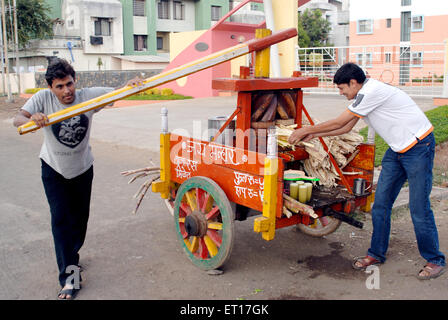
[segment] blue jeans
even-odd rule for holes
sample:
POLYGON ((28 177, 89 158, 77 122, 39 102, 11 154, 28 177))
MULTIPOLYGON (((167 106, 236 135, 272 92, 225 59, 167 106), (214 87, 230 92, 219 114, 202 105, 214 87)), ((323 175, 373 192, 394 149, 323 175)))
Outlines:
POLYGON ((430 205, 430 195, 432 187, 432 173, 435 148, 435 141, 433 132, 405 153, 396 153, 389 148, 384 155, 382 162, 382 167, 375 195, 375 199, 372 211, 373 234, 371 240, 371 246, 368 250, 368 255, 382 262, 386 261, 386 254, 389 243, 392 207, 405 181, 408 180, 409 186, 409 207, 420 254, 426 260, 437 265, 445 266, 445 257, 439 250, 438 232, 430 205))

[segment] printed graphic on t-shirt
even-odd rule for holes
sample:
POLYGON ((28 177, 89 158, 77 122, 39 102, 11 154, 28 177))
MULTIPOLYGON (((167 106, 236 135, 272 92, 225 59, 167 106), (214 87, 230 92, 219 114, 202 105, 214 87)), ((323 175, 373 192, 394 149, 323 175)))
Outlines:
POLYGON ((355 101, 352 106, 353 107, 354 107, 358 106, 361 102, 363 100, 364 96, 363 94, 358 94, 355 101))
POLYGON ((85 137, 88 129, 89 123, 88 117, 83 114, 73 117, 52 125, 52 130, 54 135, 59 142, 68 147, 73 148, 80 144, 85 137))

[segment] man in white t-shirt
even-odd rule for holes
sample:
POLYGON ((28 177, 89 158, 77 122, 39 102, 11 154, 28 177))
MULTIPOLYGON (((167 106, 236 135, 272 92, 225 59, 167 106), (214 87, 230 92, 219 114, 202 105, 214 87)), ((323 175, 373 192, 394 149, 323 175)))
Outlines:
POLYGON ((423 280, 438 277, 445 271, 445 257, 439 250, 438 234, 433 213, 430 206, 430 196, 432 185, 432 173, 435 144, 432 125, 423 112, 407 94, 399 89, 376 80, 367 78, 360 67, 352 63, 346 63, 335 73, 334 80, 341 94, 354 101, 339 117, 319 124, 298 129, 293 132, 289 139, 290 144, 296 144, 300 141, 307 141, 315 137, 332 136, 349 132, 357 122, 361 118, 379 134, 390 147, 386 152, 382 161, 382 167, 375 195, 375 200, 372 210, 372 218, 373 230, 371 245, 365 257, 357 259, 353 262, 353 267, 358 270, 364 270, 370 265, 385 263, 389 241, 390 231, 391 210, 394 202, 406 180, 408 181, 410 190, 409 205, 420 254, 427 262, 423 269, 419 271, 417 277, 423 280))
MULTIPOLYGON (((40 153, 42 168, 42 179, 51 214, 51 223, 57 262, 59 270, 59 282, 62 288, 58 295, 58 299, 73 299, 80 288, 79 283, 75 277, 79 275, 80 270, 78 253, 84 242, 88 223, 93 172, 93 158, 89 141, 93 114, 98 110, 90 111, 47 127, 48 119, 47 115, 97 97, 112 91, 114 88, 99 87, 76 90, 75 79, 75 71, 67 61, 62 59, 54 59, 48 67, 45 75, 48 85, 48 89, 39 91, 26 102, 14 119, 14 125, 18 127, 32 120, 44 130, 44 140, 40 153)), ((141 83, 141 79, 135 78, 126 83, 133 86, 141 83)))

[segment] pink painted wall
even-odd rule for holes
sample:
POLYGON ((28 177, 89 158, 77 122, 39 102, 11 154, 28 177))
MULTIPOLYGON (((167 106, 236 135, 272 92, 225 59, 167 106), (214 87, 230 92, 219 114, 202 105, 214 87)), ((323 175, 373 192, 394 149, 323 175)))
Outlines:
MULTIPOLYGON (((357 34, 357 30, 356 21, 350 21, 350 46, 362 45, 385 44, 398 44, 400 41, 400 18, 392 20, 391 28, 386 28, 386 19, 374 20, 374 29, 372 34, 357 34)), ((424 31, 420 32, 411 32, 411 43, 440 43, 447 39, 448 39, 448 18, 447 14, 442 16, 424 16, 424 31)))
MULTIPOLYGON (((366 67, 366 71, 373 77, 394 85, 397 85, 399 81, 400 59, 400 19, 392 19, 391 28, 386 28, 386 19, 374 20, 374 29, 372 34, 357 34, 356 21, 350 21, 350 61, 356 62, 356 54, 365 52, 372 53, 372 59, 371 66, 366 67), (392 53, 392 58, 390 63, 385 63, 385 55, 386 51, 392 53), (374 45, 386 45, 383 47, 374 47, 374 45), (352 46, 364 46, 365 48, 357 48, 352 46)), ((439 76, 443 74, 444 63, 443 58, 443 41, 448 38, 448 16, 443 16, 426 16, 424 19, 424 31, 420 32, 411 32, 411 52, 423 52, 423 62, 422 66, 410 66, 409 71, 409 79, 428 77, 435 75, 439 76), (432 43, 440 45, 428 45, 432 43), (420 44, 429 44, 424 46, 420 44)), ((438 83, 433 85, 442 85, 438 83)))
MULTIPOLYGON (((233 26, 227 26, 222 30, 210 29, 193 42, 172 61, 164 71, 169 70, 221 50, 237 45, 239 37, 243 36, 246 41, 254 38, 255 34, 255 29, 241 31, 237 25, 233 26), (208 49, 204 51, 198 51, 195 46, 199 43, 203 43, 208 45, 208 49)), ((226 62, 216 66, 196 73, 188 76, 185 86, 180 86, 178 82, 174 81, 162 86, 172 88, 175 93, 196 97, 203 97, 218 96, 218 91, 211 88, 212 80, 218 78, 230 77, 231 67, 230 62, 226 62)))
POLYGON ((357 21, 350 21, 350 46, 364 45, 383 44, 396 44, 400 42, 400 19, 392 19, 391 28, 386 28, 386 19, 379 20, 374 20, 374 29, 372 34, 357 34, 357 21))
POLYGON ((448 15, 442 15, 440 16, 428 16, 424 17, 424 32, 411 32, 411 43, 438 43, 442 42, 446 39, 448 39, 448 15))

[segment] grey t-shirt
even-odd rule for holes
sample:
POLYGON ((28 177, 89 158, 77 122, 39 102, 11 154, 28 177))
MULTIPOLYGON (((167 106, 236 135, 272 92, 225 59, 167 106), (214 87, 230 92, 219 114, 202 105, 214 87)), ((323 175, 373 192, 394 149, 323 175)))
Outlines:
MULTIPOLYGON (((71 179, 78 176, 88 170, 93 163, 93 157, 89 143, 90 132, 91 130, 92 117, 95 111, 93 110, 82 114, 43 128, 44 132, 44 139, 40 154, 40 158, 42 159, 57 172, 67 179, 71 179)), ((42 90, 33 95, 24 105, 22 109, 32 114, 39 112, 48 115, 58 111, 75 105, 113 91, 113 88, 101 87, 95 87, 76 90, 75 99, 73 103, 69 105, 65 105, 59 102, 58 98, 48 89, 42 90)))

